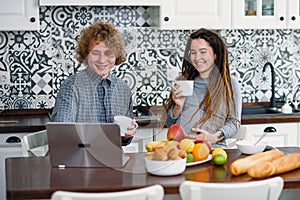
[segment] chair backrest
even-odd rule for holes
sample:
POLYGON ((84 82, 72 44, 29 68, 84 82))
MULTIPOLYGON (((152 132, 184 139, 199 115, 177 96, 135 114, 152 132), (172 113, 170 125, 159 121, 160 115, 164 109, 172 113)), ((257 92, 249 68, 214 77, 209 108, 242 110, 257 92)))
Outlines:
POLYGON ((280 177, 276 177, 263 180, 253 181, 238 183, 239 182, 231 183, 210 183, 187 181, 183 182, 180 186, 180 195, 182 200, 214 200, 218 199, 227 200, 273 200, 277 200, 282 192, 284 180, 280 177))
POLYGON ((164 190, 162 186, 160 185, 152 185, 154 186, 149 186, 144 188, 132 190, 118 192, 98 193, 87 193, 77 192, 61 191, 57 191, 52 194, 51 199, 52 200, 88 200, 120 200, 163 200, 164 196, 164 190))
POLYGON ((48 141, 47 132, 46 130, 42 130, 42 131, 31 133, 27 135, 25 135, 21 141, 23 153, 23 156, 27 157, 34 156, 44 156, 47 154, 48 150, 48 141))

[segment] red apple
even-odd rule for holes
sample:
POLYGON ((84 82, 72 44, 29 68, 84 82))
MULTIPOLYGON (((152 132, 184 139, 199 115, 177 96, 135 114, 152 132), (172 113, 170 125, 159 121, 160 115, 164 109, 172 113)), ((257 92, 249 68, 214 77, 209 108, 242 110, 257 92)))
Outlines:
POLYGON ((195 144, 200 143, 204 143, 209 149, 211 152, 212 146, 210 142, 205 140, 198 139, 194 141, 195 144))
POLYGON ((168 130, 167 137, 167 138, 169 141, 174 140, 178 141, 179 143, 184 137, 185 139, 186 135, 185 131, 181 125, 177 124, 174 124, 170 126, 168 130))

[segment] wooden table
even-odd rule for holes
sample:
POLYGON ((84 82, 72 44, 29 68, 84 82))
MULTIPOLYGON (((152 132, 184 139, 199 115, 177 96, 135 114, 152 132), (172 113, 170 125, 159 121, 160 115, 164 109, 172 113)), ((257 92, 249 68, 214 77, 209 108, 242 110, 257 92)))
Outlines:
MULTIPOLYGON (((166 194, 179 194, 179 186, 183 181, 188 180, 203 182, 238 182, 255 180, 246 175, 232 176, 228 170, 231 163, 238 158, 245 157, 237 149, 227 149, 228 159, 227 164, 221 167, 214 166, 211 161, 198 165, 187 168, 183 174, 175 176, 166 177, 154 176, 145 172, 144 159, 144 153, 137 153, 129 154, 131 158, 124 168, 120 169, 100 168, 67 168, 65 169, 51 168, 48 157, 11 158, 6 159, 6 177, 7 199, 49 198, 54 191, 59 190, 65 190, 87 192, 98 192, 119 191, 139 188, 155 184, 159 184, 163 185, 166 194)), ((280 175, 284 180, 284 188, 300 188, 300 169, 280 175)), ((280 148, 286 152, 300 152, 300 148, 295 147, 280 148)))

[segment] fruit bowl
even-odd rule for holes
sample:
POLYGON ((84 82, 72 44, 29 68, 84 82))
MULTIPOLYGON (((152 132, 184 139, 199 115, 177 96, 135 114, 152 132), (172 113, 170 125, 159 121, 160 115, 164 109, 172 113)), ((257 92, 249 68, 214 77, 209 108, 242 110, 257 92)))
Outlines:
POLYGON ((177 160, 169 160, 165 161, 155 160, 151 160, 146 157, 145 158, 145 162, 146 170, 151 174, 161 176, 171 176, 181 174, 186 168, 186 158, 184 158, 177 160))
POLYGON ((268 144, 264 141, 261 141, 257 144, 255 146, 253 141, 249 141, 243 140, 241 141, 237 141, 236 143, 237 147, 239 150, 240 151, 244 154, 253 154, 258 153, 264 151, 267 145, 268 144))

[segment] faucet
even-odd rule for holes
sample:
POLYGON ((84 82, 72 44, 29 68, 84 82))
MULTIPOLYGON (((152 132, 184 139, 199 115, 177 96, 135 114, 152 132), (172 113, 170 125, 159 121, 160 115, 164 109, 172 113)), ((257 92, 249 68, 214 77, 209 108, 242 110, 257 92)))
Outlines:
POLYGON ((270 101, 271 99, 271 107, 272 109, 276 109, 275 91, 275 87, 274 83, 275 79, 275 74, 273 65, 269 62, 265 63, 265 64, 263 68, 263 72, 265 72, 267 66, 269 66, 271 70, 271 89, 272 93, 271 97, 270 101))

